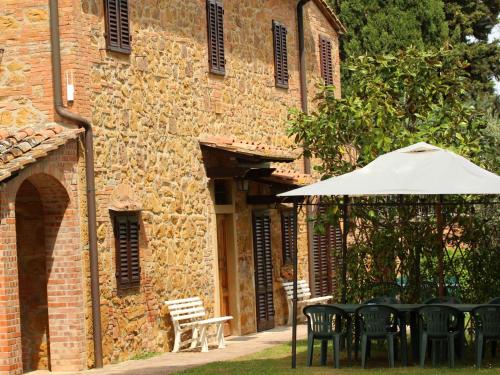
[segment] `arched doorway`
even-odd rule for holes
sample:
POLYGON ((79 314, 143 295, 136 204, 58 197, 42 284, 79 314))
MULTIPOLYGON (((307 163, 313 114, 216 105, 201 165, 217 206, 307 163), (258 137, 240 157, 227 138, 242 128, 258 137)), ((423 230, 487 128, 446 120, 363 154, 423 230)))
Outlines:
MULTIPOLYGON (((57 307, 54 303, 55 295, 53 285, 54 275, 62 271, 56 268, 55 253, 60 252, 67 240, 64 234, 68 229, 67 210, 69 203, 69 198, 65 188, 53 177, 43 174, 33 176, 25 180, 19 188, 16 197, 15 211, 16 219, 16 240, 18 271, 22 357, 23 371, 51 369, 51 327, 55 332, 54 336, 58 336, 57 327, 60 323, 51 318, 49 310, 54 314, 53 307, 57 307), (52 292, 49 286, 49 279, 52 288, 52 292)), ((60 289, 58 293, 65 292, 60 289)))

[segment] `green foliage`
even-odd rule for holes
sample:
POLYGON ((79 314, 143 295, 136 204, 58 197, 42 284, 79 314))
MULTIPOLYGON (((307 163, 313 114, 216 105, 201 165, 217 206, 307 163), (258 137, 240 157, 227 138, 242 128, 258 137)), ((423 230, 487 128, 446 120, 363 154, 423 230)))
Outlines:
POLYGON ((442 0, 348 0, 336 2, 340 17, 347 27, 347 34, 343 40, 342 49, 344 57, 355 57, 363 54, 376 55, 392 52, 405 48, 411 45, 421 48, 425 46, 440 47, 448 35, 443 4, 442 0))
MULTIPOLYGON (((393 53, 411 46, 421 49, 437 48, 449 44, 453 45, 463 60, 469 62, 466 68, 474 83, 474 88, 468 92, 474 100, 483 95, 493 95, 493 77, 500 79, 500 46, 497 41, 488 42, 488 35, 498 21, 500 2, 496 0, 473 1, 469 0, 329 0, 331 4, 347 28, 347 32, 341 44, 342 60, 346 61, 364 54, 375 56, 387 53, 393 53)), ((342 79, 344 88, 351 85, 349 71, 343 70, 342 79)))
POLYGON ((290 119, 290 132, 296 137, 296 142, 309 145, 306 153, 320 158, 324 162, 317 168, 325 176, 343 173, 366 164, 380 154, 421 141, 449 148, 485 166, 488 162, 484 149, 491 146, 490 137, 485 133, 486 119, 466 97, 470 82, 464 69, 465 65, 450 48, 433 51, 422 51, 412 47, 398 53, 374 57, 364 55, 354 59, 346 67, 351 73, 350 84, 342 98, 334 98, 332 87, 326 87, 317 96, 318 110, 308 115, 292 109, 290 119), (353 155, 359 156, 353 161, 353 155))

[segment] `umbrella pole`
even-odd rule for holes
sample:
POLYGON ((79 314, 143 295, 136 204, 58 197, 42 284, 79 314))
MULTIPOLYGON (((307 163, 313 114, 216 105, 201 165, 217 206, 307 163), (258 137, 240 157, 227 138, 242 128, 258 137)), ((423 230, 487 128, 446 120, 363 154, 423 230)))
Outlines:
POLYGON ((346 304, 347 298, 347 265, 346 261, 348 248, 347 241, 349 226, 348 208, 349 200, 349 196, 345 194, 343 201, 343 221, 342 244, 342 303, 346 304))
POLYGON ((439 201, 436 205, 437 230, 438 260, 438 278, 439 296, 443 298, 445 294, 444 271, 444 258, 445 244, 443 238, 443 217, 442 213, 443 195, 439 195, 439 201))
POLYGON ((298 208, 298 204, 296 200, 294 200, 293 205, 294 224, 293 227, 293 247, 292 251, 293 273, 293 296, 292 301, 293 305, 292 312, 292 367, 294 369, 296 368, 297 326, 297 294, 298 266, 298 261, 297 238, 298 208))

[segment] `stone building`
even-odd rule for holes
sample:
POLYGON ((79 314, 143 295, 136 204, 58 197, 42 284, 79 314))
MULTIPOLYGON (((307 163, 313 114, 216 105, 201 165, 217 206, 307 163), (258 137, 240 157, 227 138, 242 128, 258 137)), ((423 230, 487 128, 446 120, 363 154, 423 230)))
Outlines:
MULTIPOLYGON (((300 149, 286 133, 287 109, 301 106, 301 96, 312 106, 311 98, 321 82, 334 84, 340 96, 338 37, 344 28, 323 0, 305 2, 303 13, 305 63, 303 76, 300 71, 297 0, 93 0, 2 0, 0 6, 0 317, 0 374, 17 374, 36 369, 76 371, 100 364, 95 351, 94 324, 101 323, 103 364, 125 360, 140 353, 171 350, 174 335, 164 300, 200 296, 210 316, 233 315, 225 334, 246 334, 284 324, 287 314, 285 297, 281 285, 282 269, 290 260, 290 206, 276 201, 274 194, 313 181, 305 171, 300 149), (89 209, 94 192, 88 179, 89 155, 93 155, 95 186, 95 226, 89 209), (89 120, 93 134, 71 119, 70 112, 89 120), (98 262, 93 265, 91 259, 94 233, 98 262), (62 100, 58 103, 58 80, 62 80, 62 100), (302 78, 309 95, 300 87, 302 78)), ((317 262, 311 232, 301 211, 298 222, 300 277, 311 281, 313 289, 320 279, 317 262)))

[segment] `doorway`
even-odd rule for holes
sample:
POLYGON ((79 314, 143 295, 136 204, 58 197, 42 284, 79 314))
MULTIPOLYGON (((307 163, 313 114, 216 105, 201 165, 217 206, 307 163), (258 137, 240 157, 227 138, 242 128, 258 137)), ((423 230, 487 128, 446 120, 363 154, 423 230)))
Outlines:
POLYGON ((39 192, 31 182, 25 181, 21 186, 17 194, 16 203, 16 227, 19 293, 22 354, 23 371, 42 370, 50 370, 50 350, 47 287, 46 246, 45 226, 42 202, 39 192))
MULTIPOLYGON (((234 302, 232 297, 234 284, 231 280, 231 276, 234 274, 233 269, 231 266, 234 262, 233 255, 234 251, 233 222, 232 214, 216 214, 217 224, 217 238, 218 260, 219 289, 220 315, 225 316, 233 315, 235 309, 231 306, 234 302)), ((228 336, 234 334, 232 324, 233 320, 232 320, 225 323, 224 330, 224 336, 228 336)))

